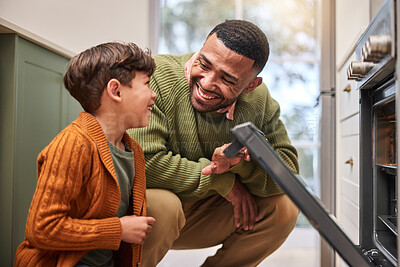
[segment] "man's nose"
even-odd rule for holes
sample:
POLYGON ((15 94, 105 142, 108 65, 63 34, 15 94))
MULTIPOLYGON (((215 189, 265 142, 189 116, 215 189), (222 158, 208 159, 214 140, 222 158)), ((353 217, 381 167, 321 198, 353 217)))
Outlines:
POLYGON ((204 90, 213 91, 215 90, 216 84, 216 79, 215 75, 211 74, 208 74, 207 76, 206 74, 201 82, 201 84, 204 90))

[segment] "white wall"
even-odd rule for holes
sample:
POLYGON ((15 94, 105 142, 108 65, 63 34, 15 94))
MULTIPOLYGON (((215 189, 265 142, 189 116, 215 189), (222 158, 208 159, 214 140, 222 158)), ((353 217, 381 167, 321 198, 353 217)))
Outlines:
POLYGON ((336 63, 338 67, 346 60, 345 56, 349 51, 350 47, 353 45, 356 40, 362 33, 366 26, 368 26, 370 19, 370 10, 369 1, 361 0, 354 0, 350 1, 346 0, 337 0, 336 3, 336 63))
POLYGON ((134 42, 144 49, 149 46, 149 0, 116 0, 112 1, 108 0, 0 0, 0 18, 13 24, 20 28, 36 35, 75 54, 92 46, 103 42, 119 40, 119 41, 134 42))

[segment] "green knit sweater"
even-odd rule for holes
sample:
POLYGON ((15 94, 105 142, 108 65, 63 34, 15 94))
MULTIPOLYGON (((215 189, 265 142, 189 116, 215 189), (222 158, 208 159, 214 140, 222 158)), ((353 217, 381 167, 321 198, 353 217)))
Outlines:
POLYGON ((282 192, 278 185, 253 161, 248 162, 243 160, 227 172, 222 174, 205 175, 201 173, 202 169, 209 164, 215 148, 232 141, 234 137, 230 129, 236 125, 249 121, 264 132, 268 140, 283 160, 294 172, 298 173, 297 151, 291 144, 284 126, 279 118, 280 110, 278 103, 271 97, 264 83, 250 93, 244 94, 239 97, 235 109, 233 121, 228 120, 225 115, 217 112, 200 113, 193 108, 190 102, 188 85, 184 73, 184 65, 194 53, 179 56, 165 55, 154 55, 157 67, 151 79, 151 87, 157 94, 150 121, 150 125, 144 128, 128 130, 129 135, 139 142, 145 153, 146 167, 147 188, 161 188, 170 190, 178 195, 184 201, 197 200, 216 193, 226 196, 233 187, 235 175, 239 176, 242 183, 255 195, 263 197, 271 196, 282 192))

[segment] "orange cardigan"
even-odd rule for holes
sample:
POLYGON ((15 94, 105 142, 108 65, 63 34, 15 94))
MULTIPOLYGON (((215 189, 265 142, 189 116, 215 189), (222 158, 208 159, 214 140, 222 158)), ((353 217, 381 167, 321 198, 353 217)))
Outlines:
MULTIPOLYGON (((120 192, 111 156, 106 138, 99 123, 91 114, 82 112, 76 120, 55 137, 52 141, 38 156, 37 169, 38 181, 29 212, 26 227, 26 238, 17 249, 14 266, 73 266, 89 251, 95 249, 105 249, 118 250, 114 257, 116 266, 135 266, 140 262, 142 246, 121 242, 121 226, 119 218, 115 217, 120 201, 120 192)), ((125 133, 123 139, 134 153, 135 170, 130 207, 127 214, 145 215, 145 165, 143 152, 138 143, 132 139, 125 133)))

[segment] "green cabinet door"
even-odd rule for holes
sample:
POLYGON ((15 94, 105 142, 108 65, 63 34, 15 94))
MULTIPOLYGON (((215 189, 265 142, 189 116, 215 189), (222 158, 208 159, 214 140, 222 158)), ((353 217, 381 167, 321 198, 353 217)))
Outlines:
MULTIPOLYGON (((4 205, 11 205, 11 215, 9 206, 5 207, 12 218, 7 218, 9 229, 1 229, 7 235, 11 234, 8 244, 3 245, 10 255, 1 255, 1 259, 10 258, 8 266, 12 266, 17 246, 24 240, 26 219, 36 184, 36 161, 39 153, 60 131, 76 118, 81 110, 79 103, 71 97, 63 85, 63 79, 69 60, 57 54, 15 35, 0 35, 0 46, 14 47, 13 61, 10 66, 14 65, 14 70, 7 69, 2 71, 8 73, 6 79, 14 80, 8 82, 8 87, 3 90, 13 91, 7 93, 8 101, 13 105, 8 105, 6 111, 1 104, 1 112, 7 112, 9 122, 0 121, 0 126, 8 125, 7 136, 11 137, 10 154, 4 151, 0 152, 2 155, 1 159, 5 158, 7 153, 9 157, 7 174, 3 177, 5 171, 1 170, 1 180, 5 179, 4 184, 12 191, 3 192, 3 188, 0 188, 1 192, 11 196, 6 197, 11 201, 6 204, 0 204, 2 209, 4 205)), ((6 100, 1 99, 0 104, 6 100)), ((10 56, 6 60, 11 61, 10 56)), ((0 140, 5 144, 6 140, 0 140)), ((0 60, 4 59, 1 54, 0 60)))

